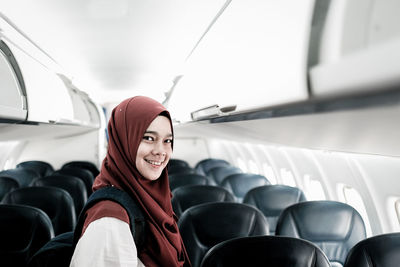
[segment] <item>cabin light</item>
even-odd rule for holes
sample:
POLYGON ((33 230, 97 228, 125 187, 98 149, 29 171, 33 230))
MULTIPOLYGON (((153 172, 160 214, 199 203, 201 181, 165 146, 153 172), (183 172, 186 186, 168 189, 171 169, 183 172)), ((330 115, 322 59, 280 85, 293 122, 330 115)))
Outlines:
POLYGON ((221 107, 218 106, 220 105, 213 105, 191 112, 191 116, 192 120, 196 120, 207 119, 217 117, 225 114, 231 112, 235 111, 237 106, 236 105, 232 105, 221 107))

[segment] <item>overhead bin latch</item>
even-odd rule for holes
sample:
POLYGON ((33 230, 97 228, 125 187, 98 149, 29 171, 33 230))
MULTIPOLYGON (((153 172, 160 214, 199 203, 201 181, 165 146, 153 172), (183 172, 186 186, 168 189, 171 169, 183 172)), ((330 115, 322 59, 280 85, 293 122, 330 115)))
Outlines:
POLYGON ((195 111, 191 112, 191 116, 192 120, 200 120, 213 118, 225 115, 227 115, 227 113, 235 111, 237 106, 235 105, 231 105, 222 107, 218 107, 220 106, 216 104, 214 105, 208 106, 195 111))

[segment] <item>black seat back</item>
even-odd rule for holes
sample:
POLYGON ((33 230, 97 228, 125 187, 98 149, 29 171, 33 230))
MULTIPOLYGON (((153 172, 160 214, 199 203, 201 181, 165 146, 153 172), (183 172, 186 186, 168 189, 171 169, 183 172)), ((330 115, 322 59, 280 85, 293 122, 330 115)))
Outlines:
POLYGON ((194 206, 186 210, 179 219, 178 224, 182 238, 192 264, 195 267, 200 266, 201 261, 205 254, 210 248, 219 243, 226 240, 239 237, 262 235, 269 235, 268 224, 266 219, 259 210, 251 206, 242 203, 222 202, 217 203, 213 202, 194 206))
POLYGON ((88 197, 91 195, 92 191, 92 186, 94 181, 94 177, 91 171, 88 170, 83 168, 75 167, 70 167, 65 167, 54 172, 53 173, 52 175, 57 175, 61 174, 62 175, 68 175, 72 176, 77 177, 83 181, 85 185, 88 197))
POLYGON ((187 161, 180 159, 170 159, 168 163, 168 167, 176 166, 189 167, 190 167, 189 163, 187 161))
POLYGON ((69 167, 76 167, 86 169, 92 172, 94 178, 96 178, 99 173, 99 171, 97 167, 94 163, 87 161, 70 161, 72 162, 68 162, 63 165, 62 168, 69 167))
POLYGON ((1 238, 0 247, 0 256, 1 266, 26 266, 27 263, 30 257, 52 238, 54 237, 54 233, 51 221, 45 213, 39 209, 33 207, 20 205, 4 205, 0 205, 0 234, 1 238))
POLYGON ((18 182, 15 179, 7 177, 0 177, 0 202, 6 194, 18 188, 19 186, 18 182))
POLYGON ((193 206, 209 202, 234 202, 235 200, 231 193, 225 189, 221 187, 212 186, 208 185, 190 185, 176 188, 173 192, 172 204, 174 211, 178 218, 187 209, 193 206))
POLYGON ((219 166, 213 168, 208 172, 208 176, 214 180, 217 185, 220 185, 224 179, 230 175, 240 173, 242 173, 242 170, 240 168, 233 166, 219 166))
POLYGON ((209 178, 203 175, 187 173, 181 174, 177 173, 179 174, 169 175, 169 183, 171 191, 177 188, 182 186, 193 185, 209 185, 211 182, 209 178))
POLYGON ((43 161, 33 160, 31 161, 25 161, 18 164, 17 163, 17 168, 26 168, 35 170, 37 172, 43 177, 51 174, 54 170, 51 164, 48 163, 43 161))
POLYGON ((229 166, 230 164, 230 163, 222 159, 210 158, 202 160, 196 164, 195 168, 196 172, 202 175, 207 175, 210 170, 215 167, 220 166, 229 166))
POLYGON ((169 175, 180 174, 191 173, 195 173, 195 170, 192 168, 188 166, 174 165, 169 167, 168 168, 168 173, 169 175))
POLYGON ((3 199, 2 202, 6 204, 16 204, 32 206, 40 209, 46 213, 52 222, 55 234, 57 235, 65 232, 72 231, 75 225, 76 221, 75 209, 72 197, 70 196, 68 192, 62 189, 53 187, 27 187, 25 188, 20 188, 8 193, 3 199))
POLYGON ((75 209, 76 218, 78 217, 80 212, 85 204, 87 200, 86 186, 82 180, 76 177, 63 175, 53 175, 40 178, 33 180, 32 186, 42 187, 47 186, 60 188, 66 190, 71 196, 73 200, 75 209))
POLYGON ((245 173, 238 173, 236 174, 232 174, 227 177, 222 181, 221 186, 225 188, 232 193, 235 197, 237 202, 242 202, 244 197, 247 192, 256 187, 265 185, 269 185, 270 183, 264 176, 255 174, 245 173))
POLYGON ((244 197, 243 202, 244 203, 257 207, 266 217, 269 223, 270 229, 270 233, 273 234, 275 233, 276 225, 279 217, 282 211, 286 208, 296 203, 306 201, 306 197, 301 189, 284 185, 266 185, 251 189, 244 197))
POLYGON ((292 205, 284 210, 278 220, 276 231, 276 235, 290 236, 309 240, 321 248, 327 256, 331 263, 336 266, 343 265, 348 252, 356 243, 366 238, 366 232, 363 220, 359 213, 352 207, 344 203, 333 201, 307 201, 292 205))
POLYGON ((349 252, 344 265, 346 267, 385 267, 400 266, 400 232, 392 233, 379 235, 371 237, 367 239, 361 241, 354 246, 349 252))
POLYGON ((253 236, 233 239, 222 242, 210 249, 204 258, 201 267, 222 267, 241 266, 262 267, 266 266, 293 267, 330 267, 329 261, 324 253, 320 249, 310 242, 300 239, 287 237, 267 236, 253 236))
POLYGON ((32 181, 37 178, 41 177, 39 173, 36 171, 32 169, 28 168, 13 168, 15 169, 10 169, 1 171, 0 173, 0 177, 8 177, 13 179, 17 181, 19 185, 19 187, 25 187, 29 186, 32 181))

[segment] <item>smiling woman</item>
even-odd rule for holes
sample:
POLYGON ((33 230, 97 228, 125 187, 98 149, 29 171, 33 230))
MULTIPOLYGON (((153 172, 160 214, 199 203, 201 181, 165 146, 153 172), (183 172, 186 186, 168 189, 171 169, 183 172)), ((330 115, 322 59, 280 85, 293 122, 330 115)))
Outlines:
POLYGON ((146 233, 145 243, 142 247, 136 246, 129 229, 129 219, 126 211, 120 205, 108 200, 100 201, 87 211, 82 236, 78 242, 70 266, 87 266, 91 265, 100 266, 122 266, 119 264, 128 262, 134 266, 160 266, 160 262, 165 266, 191 266, 181 238, 172 208, 171 195, 166 168, 172 153, 172 125, 170 115, 162 105, 148 97, 134 97, 124 101, 114 109, 108 126, 110 135, 108 151, 99 174, 94 183, 94 191, 111 186, 128 193, 132 199, 143 209, 148 227, 146 233))

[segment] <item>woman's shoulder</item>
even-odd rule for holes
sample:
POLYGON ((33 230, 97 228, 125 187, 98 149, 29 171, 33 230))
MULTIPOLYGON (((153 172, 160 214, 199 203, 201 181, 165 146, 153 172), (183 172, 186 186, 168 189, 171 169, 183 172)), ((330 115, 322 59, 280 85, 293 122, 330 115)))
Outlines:
POLYGON ((94 221, 101 219, 101 218, 110 217, 118 219, 128 224, 130 223, 128 214, 126 210, 119 204, 113 201, 109 200, 103 200, 98 202, 86 211, 86 217, 82 231, 82 236, 89 224, 94 221))

